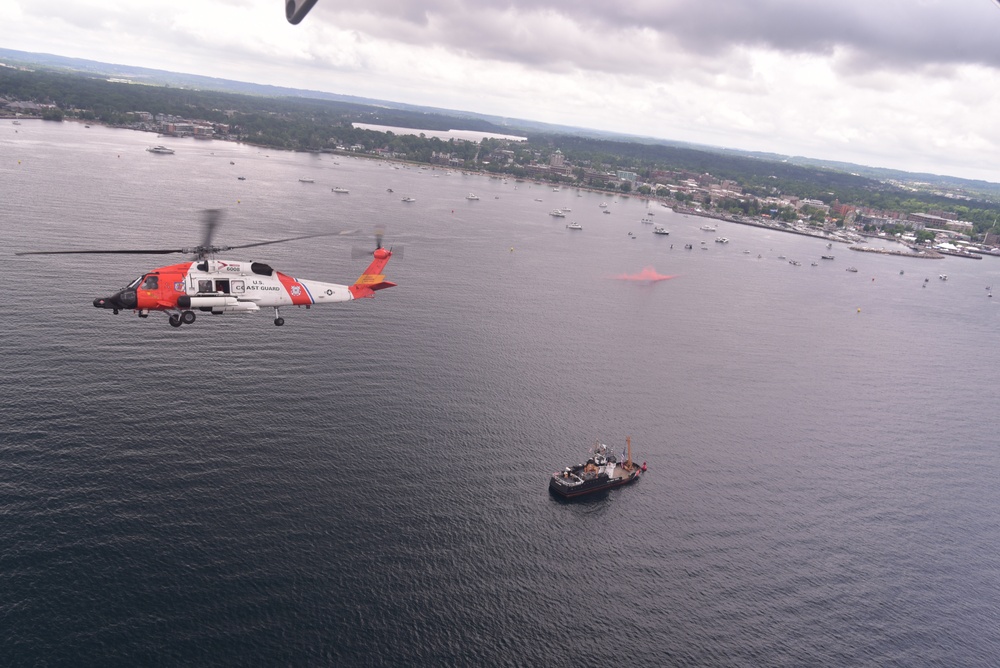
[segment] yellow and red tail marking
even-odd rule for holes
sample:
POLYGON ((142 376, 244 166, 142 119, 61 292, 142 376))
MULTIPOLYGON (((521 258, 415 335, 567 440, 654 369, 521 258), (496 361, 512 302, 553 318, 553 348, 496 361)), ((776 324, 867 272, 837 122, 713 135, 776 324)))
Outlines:
POLYGON ((374 260, 365 270, 355 283, 348 288, 354 298, 373 298, 375 291, 395 286, 397 284, 386 281, 382 271, 393 253, 383 248, 377 248, 373 254, 374 260))

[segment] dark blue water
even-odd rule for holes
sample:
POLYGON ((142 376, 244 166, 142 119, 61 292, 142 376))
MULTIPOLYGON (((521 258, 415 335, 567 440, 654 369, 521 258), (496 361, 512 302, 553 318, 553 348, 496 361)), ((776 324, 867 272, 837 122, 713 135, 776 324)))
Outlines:
POLYGON ((7 665, 672 665, 996 665, 1000 659, 1000 542, 995 345, 1000 306, 984 289, 1000 283, 1000 260, 909 260, 834 249, 836 260, 809 266, 828 250, 821 241, 720 222, 718 233, 701 232, 703 221, 652 208, 671 236, 652 236, 646 202, 351 158, 294 154, 76 125, 28 122, 0 130, 2 412, 0 431, 0 664, 7 665), (14 257, 13 251, 46 248, 180 247, 200 241, 199 210, 225 208, 218 242, 237 244, 322 231, 353 231, 351 235, 254 248, 233 258, 266 261, 297 277, 353 283, 366 261, 350 258, 353 245, 371 245, 377 224, 405 254, 390 261, 386 276, 400 285, 369 300, 309 310, 285 309, 286 326, 274 328, 270 314, 202 317, 190 328, 99 311, 90 302, 163 262, 144 256, 14 257), (623 446, 627 435, 650 473, 636 485, 576 504, 557 501, 545 489, 549 472, 580 460, 595 440, 623 446), (647 267, 677 278, 652 285, 613 279, 647 267), (172 157, 143 151, 160 142, 177 149, 172 157), (567 220, 548 216, 555 207, 571 207, 567 220))

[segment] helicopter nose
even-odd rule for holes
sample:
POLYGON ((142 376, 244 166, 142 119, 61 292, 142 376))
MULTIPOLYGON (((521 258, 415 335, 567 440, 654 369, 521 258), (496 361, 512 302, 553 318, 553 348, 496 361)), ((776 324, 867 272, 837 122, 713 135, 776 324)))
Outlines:
POLYGON ((134 290, 122 290, 108 297, 96 298, 93 302, 94 307, 98 308, 118 310, 135 308, 137 304, 136 294, 134 290))

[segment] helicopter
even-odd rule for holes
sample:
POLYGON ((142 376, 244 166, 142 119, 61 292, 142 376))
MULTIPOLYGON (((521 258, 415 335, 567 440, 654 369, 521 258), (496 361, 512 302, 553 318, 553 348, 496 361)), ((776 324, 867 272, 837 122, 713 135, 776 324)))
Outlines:
POLYGON ((116 315, 122 310, 132 310, 145 319, 153 312, 166 312, 170 326, 175 328, 196 322, 196 311, 214 314, 256 312, 263 308, 274 308, 274 326, 285 325, 278 308, 286 306, 312 306, 375 297, 375 292, 397 285, 385 280, 382 271, 394 253, 382 246, 382 232, 376 231, 376 250, 364 253, 374 258, 358 279, 351 286, 296 278, 275 270, 268 264, 250 261, 223 261, 215 257, 217 253, 233 250, 332 235, 337 233, 314 234, 233 246, 214 246, 212 239, 221 217, 221 210, 209 210, 205 212, 205 234, 201 244, 192 248, 160 249, 38 251, 19 252, 15 255, 90 254, 187 254, 195 258, 191 261, 156 268, 140 276, 112 295, 94 299, 93 306, 111 311, 116 315))

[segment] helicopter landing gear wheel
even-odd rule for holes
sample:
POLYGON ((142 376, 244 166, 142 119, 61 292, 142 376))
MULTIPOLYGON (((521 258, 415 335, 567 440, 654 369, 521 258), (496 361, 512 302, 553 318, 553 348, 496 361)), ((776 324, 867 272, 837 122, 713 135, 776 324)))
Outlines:
POLYGON ((280 316, 278 307, 274 307, 274 316, 275 314, 274 322, 275 326, 283 326, 285 320, 280 316))
POLYGON ((175 314, 171 314, 168 321, 171 326, 177 328, 182 325, 182 321, 179 315, 175 314))
POLYGON ((185 324, 191 324, 195 322, 196 318, 196 315, 193 311, 187 310, 181 314, 181 321, 185 324))

